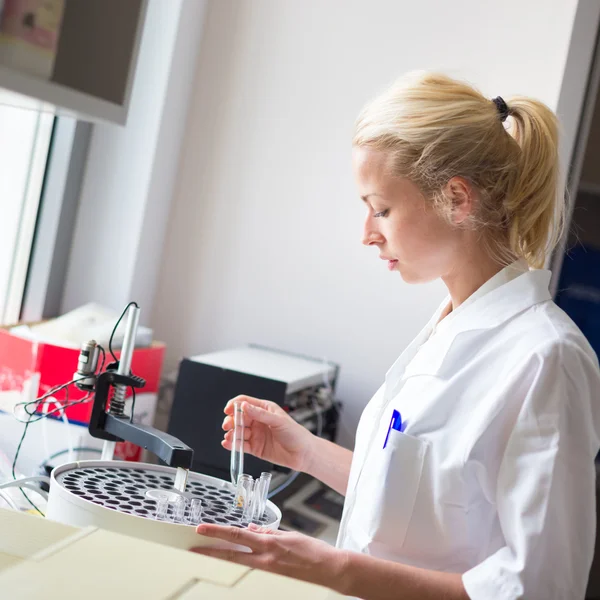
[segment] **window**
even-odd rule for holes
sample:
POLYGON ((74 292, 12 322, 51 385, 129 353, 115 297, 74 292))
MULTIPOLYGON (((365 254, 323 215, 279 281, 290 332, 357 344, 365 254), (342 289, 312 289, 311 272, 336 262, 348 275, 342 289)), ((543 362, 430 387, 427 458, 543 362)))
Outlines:
POLYGON ((10 93, 0 90, 0 324, 12 324, 19 320, 38 213, 55 118, 52 113, 42 112, 18 106, 19 100, 10 93))

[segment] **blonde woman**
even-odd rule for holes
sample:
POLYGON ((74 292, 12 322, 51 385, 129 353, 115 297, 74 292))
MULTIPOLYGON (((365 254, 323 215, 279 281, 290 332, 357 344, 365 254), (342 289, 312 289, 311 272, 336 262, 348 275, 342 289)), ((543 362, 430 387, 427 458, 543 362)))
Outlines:
MULTIPOLYGON (((247 545, 252 554, 212 549, 199 552, 324 585, 344 594, 370 600, 412 599, 541 600, 584 598, 595 541, 595 459, 600 443, 600 379, 597 358, 578 328, 553 302, 548 289, 550 273, 542 268, 561 227, 562 199, 558 189, 557 120, 544 104, 524 97, 489 100, 468 85, 442 75, 422 73, 407 76, 367 106, 359 118, 353 142, 353 161, 359 193, 366 208, 363 243, 376 248, 390 270, 412 284, 442 278, 450 293, 422 331, 388 371, 384 383, 366 407, 359 424, 354 453, 311 435, 271 402, 243 396, 248 446, 254 455, 310 474, 347 496, 337 548, 298 534, 200 525, 199 533, 247 545)), ((231 449, 232 403, 226 407, 224 448, 231 449)))

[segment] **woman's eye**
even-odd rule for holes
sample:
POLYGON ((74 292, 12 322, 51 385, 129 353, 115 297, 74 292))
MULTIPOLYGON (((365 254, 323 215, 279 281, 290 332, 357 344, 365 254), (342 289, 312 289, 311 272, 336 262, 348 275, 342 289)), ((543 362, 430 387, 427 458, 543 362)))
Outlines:
POLYGON ((388 215, 389 209, 385 209, 385 210, 375 213, 374 213, 373 217, 375 218, 384 217, 388 215))

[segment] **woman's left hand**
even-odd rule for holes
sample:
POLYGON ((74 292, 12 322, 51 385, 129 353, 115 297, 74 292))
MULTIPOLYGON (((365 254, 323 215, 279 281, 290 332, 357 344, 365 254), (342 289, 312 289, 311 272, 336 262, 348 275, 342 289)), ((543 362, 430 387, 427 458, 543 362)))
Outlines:
POLYGON ((192 548, 192 552, 233 562, 250 567, 279 574, 335 589, 341 582, 347 560, 347 553, 323 542, 298 533, 267 530, 253 524, 246 529, 216 525, 201 524, 197 528, 198 534, 251 548, 251 553, 230 549, 218 549, 202 547, 192 548))

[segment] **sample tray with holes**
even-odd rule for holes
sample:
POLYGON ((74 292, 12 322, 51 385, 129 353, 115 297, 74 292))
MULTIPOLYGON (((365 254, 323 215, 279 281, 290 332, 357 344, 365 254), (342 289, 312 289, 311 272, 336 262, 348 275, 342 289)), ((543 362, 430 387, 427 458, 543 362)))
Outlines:
MULTIPOLYGON (((93 526, 181 548, 206 545, 216 545, 215 541, 196 534, 194 525, 155 520, 157 502, 145 495, 148 490, 173 490, 176 469, 164 466, 117 461, 80 461, 61 465, 52 471, 49 497, 46 517, 67 524, 83 527, 93 526)), ((189 499, 200 498, 203 506, 202 522, 243 527, 248 526, 241 518, 241 511, 233 509, 234 488, 229 482, 201 474, 190 472, 184 495, 189 499)), ((277 529, 281 519, 281 511, 272 503, 267 501, 267 508, 259 525, 271 529, 277 529)))

